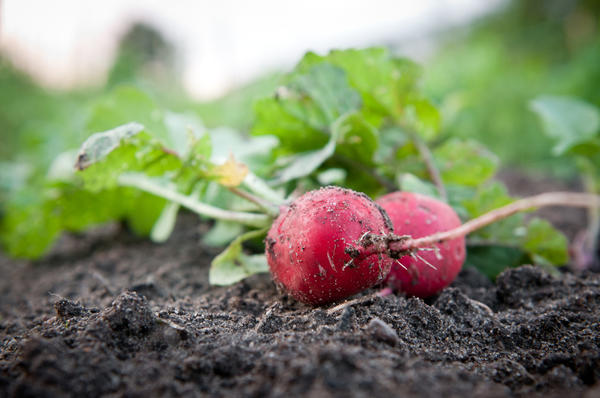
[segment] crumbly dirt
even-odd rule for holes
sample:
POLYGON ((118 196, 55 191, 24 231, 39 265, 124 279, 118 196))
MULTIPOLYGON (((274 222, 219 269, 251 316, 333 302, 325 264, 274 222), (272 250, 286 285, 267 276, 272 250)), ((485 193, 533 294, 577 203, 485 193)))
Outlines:
MULTIPOLYGON (((564 272, 556 278, 533 266, 506 271, 493 283, 473 269, 464 269, 451 287, 427 301, 391 295, 380 298, 374 288, 345 303, 312 309, 278 292, 268 275, 257 275, 228 288, 208 286, 208 265, 218 251, 204 246, 199 241, 206 228, 192 215, 179 218, 174 237, 160 246, 132 236, 116 226, 64 238, 49 257, 34 263, 17 261, 0 256, 0 397, 115 396, 356 397, 595 397, 600 396, 600 274, 564 272)), ((572 238, 584 223, 584 212, 546 212, 550 219, 572 238)), ((512 193, 529 194, 513 178, 512 193)))
POLYGON ((203 230, 194 217, 181 217, 175 236, 166 244, 156 245, 115 230, 66 239, 53 255, 35 264, 0 258, 0 397, 42 396, 248 396, 373 397, 408 396, 423 397, 600 396, 600 275, 592 274, 551 276, 536 267, 525 267, 503 273, 494 284, 472 269, 463 270, 454 285, 435 298, 426 301, 393 295, 379 297, 369 290, 347 305, 310 308, 279 293, 267 275, 259 275, 227 288, 210 287, 207 282, 208 263, 216 252, 198 243, 203 230))

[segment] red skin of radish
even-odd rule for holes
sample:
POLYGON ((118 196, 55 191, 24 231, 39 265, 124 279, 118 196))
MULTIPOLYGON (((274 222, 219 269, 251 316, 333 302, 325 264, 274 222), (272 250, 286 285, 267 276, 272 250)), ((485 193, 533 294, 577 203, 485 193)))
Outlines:
POLYGON ((288 208, 284 208, 272 225, 266 239, 266 254, 269 266, 275 282, 297 300, 312 305, 320 305, 343 299, 382 282, 389 271, 393 260, 382 254, 373 254, 352 260, 345 250, 349 247, 360 248, 358 241, 365 233, 386 234, 393 232, 390 220, 382 209, 365 195, 350 190, 337 187, 326 187, 304 194, 293 202, 288 208))
MULTIPOLYGON (((408 295, 424 298, 429 297, 439 292, 450 284, 458 274, 465 260, 466 250, 464 237, 460 237, 436 245, 437 251, 428 251, 420 250, 415 253, 426 261, 407 255, 395 261, 385 282, 391 287, 408 295), (427 262, 438 269, 433 269, 427 262)), ((413 239, 428 236, 438 232, 450 230, 461 225, 461 221, 453 209, 445 203, 433 198, 420 194, 408 192, 394 192, 379 198, 376 202, 385 209, 393 223, 396 235, 410 235, 413 239)))

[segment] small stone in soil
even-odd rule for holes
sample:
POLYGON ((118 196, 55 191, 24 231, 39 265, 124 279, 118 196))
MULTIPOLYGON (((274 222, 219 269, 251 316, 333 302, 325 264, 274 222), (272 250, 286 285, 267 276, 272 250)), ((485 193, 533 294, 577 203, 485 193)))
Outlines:
POLYGON ((355 309, 349 306, 344 309, 340 317, 340 319, 337 325, 337 329, 340 331, 350 331, 354 330, 356 323, 356 314, 355 309))
POLYGON ((63 298, 54 303, 54 307, 56 311, 58 317, 63 318, 68 318, 80 316, 86 312, 85 308, 81 304, 77 302, 63 298))
POLYGON ((120 294, 104 312, 103 317, 114 331, 123 331, 132 335, 144 334, 152 330, 156 323, 156 319, 144 297, 139 295, 134 292, 127 291, 120 294))
POLYGON ((397 344, 399 340, 398 336, 394 329, 386 323, 381 320, 377 318, 373 318, 367 326, 367 330, 374 338, 378 340, 386 343, 393 346, 397 344))

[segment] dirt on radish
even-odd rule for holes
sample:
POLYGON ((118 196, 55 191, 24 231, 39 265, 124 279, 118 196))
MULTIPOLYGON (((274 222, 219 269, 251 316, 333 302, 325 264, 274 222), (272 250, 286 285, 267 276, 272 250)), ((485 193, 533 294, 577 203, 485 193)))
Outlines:
POLYGON ((378 205, 365 195, 354 191, 337 187, 326 187, 304 194, 293 202, 289 208, 285 208, 273 224, 266 239, 266 253, 269 266, 275 282, 295 298, 308 304, 319 305, 343 299, 382 282, 389 271, 393 260, 380 254, 375 254, 359 258, 352 258, 347 252, 350 248, 355 250, 361 237, 369 233, 381 235, 389 234, 393 231, 390 219, 378 205))
MULTIPOLYGON (((428 247, 394 261, 390 273, 386 279, 386 284, 396 290, 411 296, 426 298, 439 292, 450 284, 458 274, 465 260, 466 255, 465 236, 454 239, 428 247)), ((377 202, 388 214, 394 225, 394 232, 398 235, 408 235, 415 239, 452 229, 461 225, 461 221, 453 209, 442 201, 420 194, 398 191, 379 198, 377 202)))
POLYGON ((196 216, 180 217, 173 240, 159 246, 112 230, 65 239, 52 256, 34 265, 0 257, 0 396, 97 396, 101 395, 226 396, 408 396, 427 397, 598 396, 600 375, 600 276, 596 274, 570 275, 557 279, 537 268, 525 267, 503 273, 495 285, 470 268, 463 271, 449 288, 427 300, 398 296, 376 297, 374 288, 362 294, 352 306, 312 308, 280 294, 268 275, 258 275, 228 288, 208 287, 208 264, 217 252, 197 244, 206 227, 198 227, 196 216))

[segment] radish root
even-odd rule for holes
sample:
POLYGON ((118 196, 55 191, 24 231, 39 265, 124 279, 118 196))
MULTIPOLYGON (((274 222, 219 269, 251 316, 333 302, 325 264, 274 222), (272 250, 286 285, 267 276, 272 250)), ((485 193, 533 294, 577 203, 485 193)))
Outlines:
POLYGON ((357 242, 359 248, 354 247, 346 249, 346 253, 355 258, 383 252, 390 257, 397 259, 406 255, 412 255, 418 250, 434 247, 435 244, 465 236, 494 222, 501 220, 517 213, 536 208, 552 206, 560 206, 590 208, 600 207, 600 195, 585 193, 561 192, 549 192, 521 199, 502 207, 493 210, 450 230, 419 238, 413 238, 409 236, 366 234, 357 242))

